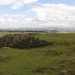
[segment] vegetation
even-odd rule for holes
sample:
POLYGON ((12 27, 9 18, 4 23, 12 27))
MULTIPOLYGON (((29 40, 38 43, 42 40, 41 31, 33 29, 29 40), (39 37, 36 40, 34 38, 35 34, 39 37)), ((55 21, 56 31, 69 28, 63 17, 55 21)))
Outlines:
MULTIPOLYGON (((57 34, 53 33, 55 34, 35 34, 34 38, 35 36, 35 38, 39 38, 39 40, 44 40, 50 42, 54 42, 52 43, 54 44, 43 47, 39 48, 21 49, 9 48, 10 47, 1 48, 0 51, 0 75, 63 75, 63 72, 65 73, 64 75, 75 75, 75 33, 67 33, 63 34, 55 33, 57 34)), ((0 35, 1 38, 3 35, 0 35)), ((6 33, 3 34, 5 35, 6 33)))

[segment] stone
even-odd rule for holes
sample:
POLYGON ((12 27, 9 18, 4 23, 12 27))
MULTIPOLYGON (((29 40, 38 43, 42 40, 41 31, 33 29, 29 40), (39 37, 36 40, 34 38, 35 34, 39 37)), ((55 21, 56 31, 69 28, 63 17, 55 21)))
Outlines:
POLYGON ((58 75, 66 75, 67 71, 68 70, 61 70, 58 75))

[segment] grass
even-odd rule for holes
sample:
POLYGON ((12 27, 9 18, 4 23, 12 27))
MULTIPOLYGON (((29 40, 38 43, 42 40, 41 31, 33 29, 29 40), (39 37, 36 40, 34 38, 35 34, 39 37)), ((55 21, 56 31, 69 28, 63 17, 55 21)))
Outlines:
MULTIPOLYGON (((58 34, 42 34, 40 35, 36 34, 35 37, 39 38, 44 40, 53 42, 54 44, 50 46, 51 45, 44 47, 39 48, 23 49, 16 49, 6 48, 0 49, 0 75, 58 75, 58 73, 62 70, 75 70, 75 42, 74 44, 75 40, 75 33, 70 33, 62 34, 56 33, 58 34)), ((6 34, 7 34, 7 32, 5 33, 0 33, 0 37, 1 37, 6 34)))

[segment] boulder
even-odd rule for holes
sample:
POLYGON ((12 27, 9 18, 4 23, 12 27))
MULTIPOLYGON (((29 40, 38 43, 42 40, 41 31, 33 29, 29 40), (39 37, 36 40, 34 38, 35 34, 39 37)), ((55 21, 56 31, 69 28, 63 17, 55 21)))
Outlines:
POLYGON ((68 70, 61 70, 58 75, 66 75, 67 71, 68 70))

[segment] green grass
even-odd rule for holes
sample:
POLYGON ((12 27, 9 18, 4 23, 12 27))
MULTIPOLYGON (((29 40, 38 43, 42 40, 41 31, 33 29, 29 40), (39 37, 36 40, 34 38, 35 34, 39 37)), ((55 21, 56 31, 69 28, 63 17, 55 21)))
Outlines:
MULTIPOLYGON (((56 33, 58 34, 40 34, 42 35, 37 34, 35 35, 36 39, 37 37, 44 40, 49 41, 54 43, 54 44, 50 46, 51 45, 44 47, 39 48, 25 49, 12 49, 10 48, 0 49, 0 75, 56 75, 62 70, 75 70, 75 33, 60 34, 56 33), (69 41, 69 44, 66 44, 68 43, 69 41), (66 41, 67 43, 65 43, 66 41)), ((8 34, 7 32, 5 33, 1 32, 3 33, 0 33, 0 37, 4 36, 2 35, 8 34)))

